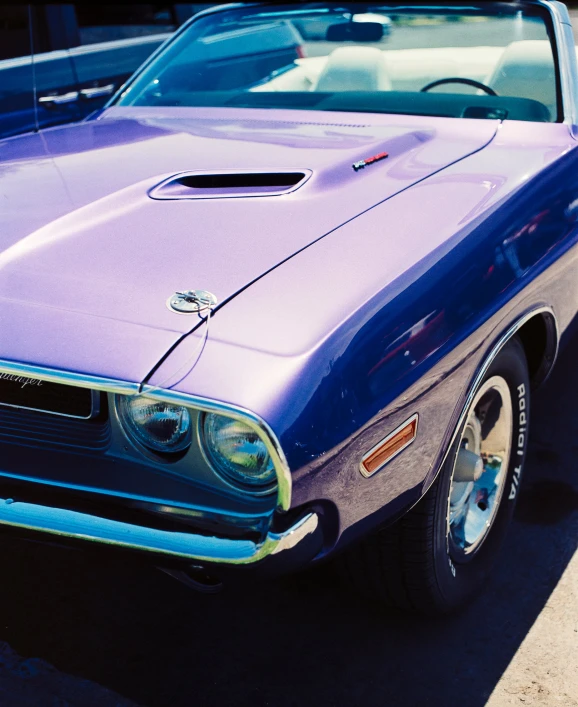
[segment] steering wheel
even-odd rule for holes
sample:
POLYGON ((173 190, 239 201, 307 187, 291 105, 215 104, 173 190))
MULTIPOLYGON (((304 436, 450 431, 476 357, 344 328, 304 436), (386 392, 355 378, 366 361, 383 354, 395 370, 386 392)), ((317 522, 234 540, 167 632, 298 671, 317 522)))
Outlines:
POLYGON ((462 83, 479 89, 491 96, 497 97, 498 95, 492 88, 478 81, 466 78, 457 77, 453 78, 444 78, 430 83, 421 89, 420 92, 426 92, 435 87, 451 83, 462 83))

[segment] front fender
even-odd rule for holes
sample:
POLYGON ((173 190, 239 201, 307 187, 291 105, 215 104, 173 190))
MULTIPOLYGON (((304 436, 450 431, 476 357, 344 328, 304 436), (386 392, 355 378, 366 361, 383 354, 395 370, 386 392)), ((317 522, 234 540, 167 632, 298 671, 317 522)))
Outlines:
POLYGON ((562 333, 578 310, 578 289, 574 277, 578 232, 574 217, 578 188, 578 153, 565 125, 525 126, 506 124, 493 145, 368 211, 297 255, 258 281, 216 314, 200 361, 182 383, 184 391, 241 404, 266 420, 280 441, 293 476, 292 506, 325 502, 337 509, 333 539, 345 538, 392 517, 417 501, 433 481, 457 424, 473 380, 498 340, 527 313, 547 305, 554 311, 562 333), (358 470, 362 455, 417 411, 420 417, 417 441, 372 478, 364 479, 358 470))

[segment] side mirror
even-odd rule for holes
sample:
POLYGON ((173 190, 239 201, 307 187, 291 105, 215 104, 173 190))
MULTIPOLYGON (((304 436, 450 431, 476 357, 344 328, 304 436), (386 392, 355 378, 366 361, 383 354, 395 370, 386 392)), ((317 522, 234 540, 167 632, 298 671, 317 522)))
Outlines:
POLYGON ((358 42, 378 42, 382 40, 384 36, 384 30, 382 24, 375 22, 345 22, 331 25, 327 28, 326 37, 326 41, 335 42, 351 41, 358 42))

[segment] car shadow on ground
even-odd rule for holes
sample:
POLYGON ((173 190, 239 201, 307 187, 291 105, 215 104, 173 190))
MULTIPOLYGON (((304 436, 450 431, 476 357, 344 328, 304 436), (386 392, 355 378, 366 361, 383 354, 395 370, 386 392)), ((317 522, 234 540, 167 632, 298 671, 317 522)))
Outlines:
POLYGON ((196 594, 159 572, 127 565, 121 560, 96 558, 77 552, 10 540, 3 553, 3 580, 0 584, 0 601, 3 608, 0 636, 22 655, 43 658, 62 671, 93 680, 146 706, 273 705, 399 705, 404 707, 454 704, 482 707, 546 603, 576 549, 578 534, 578 475, 573 464, 578 448, 578 368, 574 364, 578 350, 578 335, 574 334, 548 384, 534 397, 532 447, 516 518, 496 571, 484 594, 460 615, 434 620, 394 614, 373 606, 370 597, 354 596, 341 587, 330 568, 210 596, 196 594))

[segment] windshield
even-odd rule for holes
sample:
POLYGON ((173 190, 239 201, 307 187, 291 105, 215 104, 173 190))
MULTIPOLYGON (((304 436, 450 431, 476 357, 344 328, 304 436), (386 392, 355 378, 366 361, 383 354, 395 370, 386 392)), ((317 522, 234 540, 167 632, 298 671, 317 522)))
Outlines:
POLYGON ((267 5, 219 12, 197 19, 183 32, 130 84, 117 101, 118 105, 147 106, 215 106, 299 109, 410 114, 473 118, 555 121, 560 118, 558 82, 547 16, 531 5, 500 3, 475 3, 459 8, 456 3, 435 6, 388 4, 362 5, 302 3, 293 6, 267 5))

